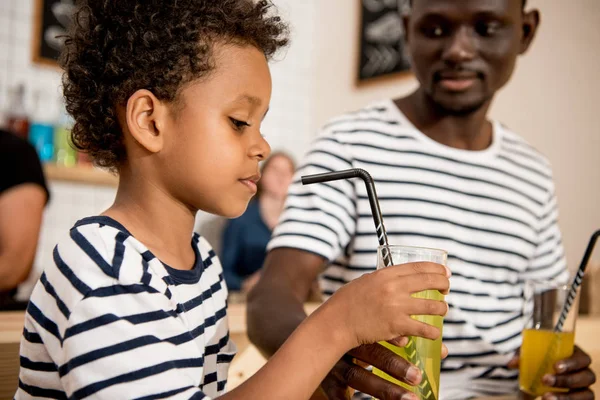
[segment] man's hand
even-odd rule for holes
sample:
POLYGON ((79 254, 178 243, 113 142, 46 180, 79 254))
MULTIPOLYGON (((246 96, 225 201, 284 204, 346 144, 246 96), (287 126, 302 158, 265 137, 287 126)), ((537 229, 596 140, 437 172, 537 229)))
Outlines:
MULTIPOLYGON (((398 355, 378 344, 370 344, 360 346, 350 351, 347 356, 337 363, 310 400, 350 400, 355 390, 359 391, 378 398, 399 398, 404 395, 403 400, 418 399, 418 397, 408 390, 375 375, 360 365, 371 365, 410 385, 415 385, 421 382, 422 376, 419 369, 398 355)), ((395 345, 402 346, 406 345, 406 338, 400 338, 391 342, 395 345)), ((442 344, 442 358, 446 357, 448 353, 446 346, 442 344)))
POLYGON ((256 285, 260 278, 260 271, 257 271, 244 280, 241 286, 241 291, 244 293, 249 293, 252 288, 256 285))
MULTIPOLYGON (((555 374, 546 374, 542 379, 543 384, 552 387, 569 389, 568 393, 546 393, 543 397, 544 400, 594 400, 594 393, 588 388, 595 383, 596 379, 594 372, 590 369, 591 359, 588 355, 577 346, 575 346, 573 355, 570 358, 556 362, 554 366, 555 374)), ((519 357, 518 355, 509 363, 509 367, 518 368, 519 362, 519 357)))

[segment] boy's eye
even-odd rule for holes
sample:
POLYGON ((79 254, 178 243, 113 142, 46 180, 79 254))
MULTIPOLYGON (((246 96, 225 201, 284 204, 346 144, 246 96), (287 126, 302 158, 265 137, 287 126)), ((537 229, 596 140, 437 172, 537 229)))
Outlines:
POLYGON ((235 119, 231 117, 229 118, 231 122, 237 130, 241 130, 246 127, 251 126, 247 122, 235 119))

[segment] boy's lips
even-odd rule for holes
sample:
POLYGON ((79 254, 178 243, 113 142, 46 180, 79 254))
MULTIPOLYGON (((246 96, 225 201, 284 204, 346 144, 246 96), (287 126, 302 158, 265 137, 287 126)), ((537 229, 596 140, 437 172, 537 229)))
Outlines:
POLYGON ((260 179, 260 174, 256 174, 245 178, 239 180, 239 181, 250 189, 253 193, 257 193, 257 183, 260 179))

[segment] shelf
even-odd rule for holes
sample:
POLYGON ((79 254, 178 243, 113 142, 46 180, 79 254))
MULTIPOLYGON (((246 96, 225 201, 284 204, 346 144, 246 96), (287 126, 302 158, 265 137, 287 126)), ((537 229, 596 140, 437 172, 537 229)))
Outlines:
POLYGON ((44 164, 45 179, 59 181, 66 181, 86 184, 110 186, 117 186, 118 182, 118 177, 106 171, 90 166, 85 166, 65 167, 52 164, 44 164))

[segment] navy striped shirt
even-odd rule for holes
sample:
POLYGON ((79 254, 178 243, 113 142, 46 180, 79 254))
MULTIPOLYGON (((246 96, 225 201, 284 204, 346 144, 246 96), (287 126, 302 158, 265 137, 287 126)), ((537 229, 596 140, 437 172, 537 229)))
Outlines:
POLYGON ((324 296, 329 296, 346 283, 375 268, 378 242, 364 183, 358 179, 303 186, 298 179, 303 175, 362 167, 374 177, 390 244, 419 246, 445 249, 449 252, 448 265, 453 273, 448 301, 451 309, 445 319, 443 338, 449 349, 449 357, 443 362, 440 395, 441 399, 463 398, 516 392, 517 372, 506 369, 506 365, 521 342, 523 295, 523 283, 527 278, 565 280, 568 274, 557 219, 557 208, 551 169, 548 161, 520 137, 498 123, 493 123, 493 143, 484 151, 466 151, 448 147, 434 141, 415 128, 391 101, 383 101, 335 119, 326 126, 304 159, 290 188, 285 210, 268 248, 298 248, 320 255, 331 262, 319 278, 324 296))
POLYGON ((91 217, 78 222, 53 250, 54 264, 47 267, 34 290, 27 311, 20 355, 21 368, 16 399, 39 398, 57 398, 156 399, 160 398, 203 399, 215 397, 224 392, 229 364, 235 353, 235 347, 229 338, 226 310, 227 291, 218 259, 207 242, 196 233, 190 241, 197 257, 194 268, 188 271, 175 270, 160 261, 119 223, 107 217, 91 217))

